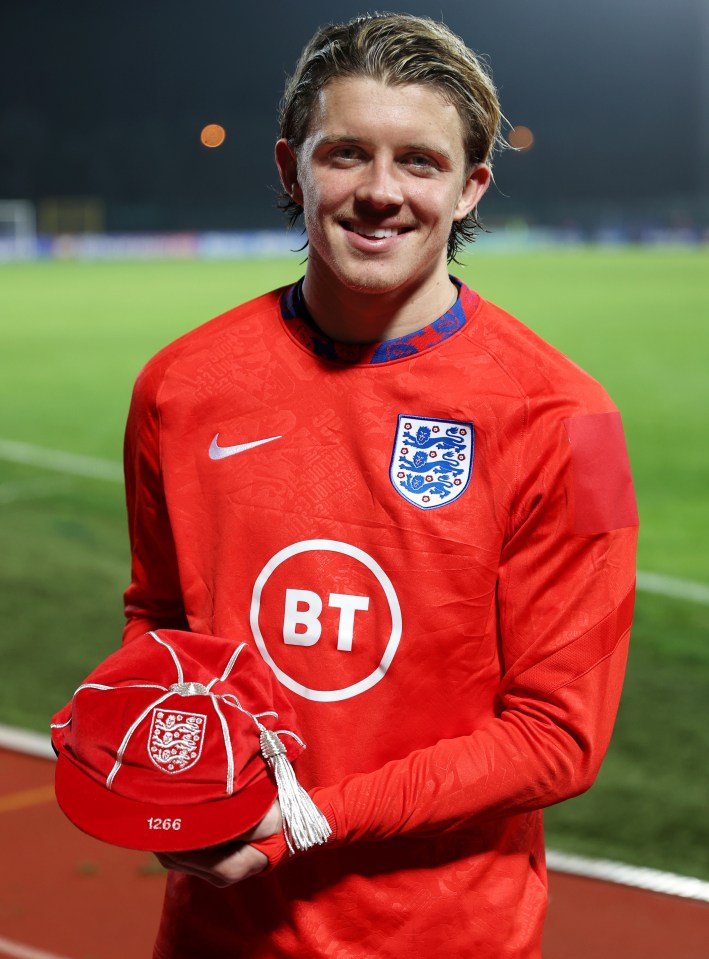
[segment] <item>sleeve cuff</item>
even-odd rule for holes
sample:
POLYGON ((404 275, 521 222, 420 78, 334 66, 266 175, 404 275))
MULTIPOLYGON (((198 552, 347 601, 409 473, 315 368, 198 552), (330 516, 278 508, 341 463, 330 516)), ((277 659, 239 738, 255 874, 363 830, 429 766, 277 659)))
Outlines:
MULTIPOLYGON (((285 862, 305 854, 298 852, 291 854, 286 843, 283 831, 261 840, 249 842, 251 846, 267 857, 269 863, 263 873, 269 872, 285 862)), ((325 845, 331 845, 335 843, 337 834, 336 819, 332 808, 329 804, 322 810, 331 828, 331 834, 325 845)), ((324 848, 322 846, 316 846, 312 849, 324 848)))
POLYGON ((257 841, 253 841, 248 844, 267 857, 268 864, 264 872, 268 872, 274 869, 284 861, 290 858, 290 854, 282 831, 264 839, 257 841))

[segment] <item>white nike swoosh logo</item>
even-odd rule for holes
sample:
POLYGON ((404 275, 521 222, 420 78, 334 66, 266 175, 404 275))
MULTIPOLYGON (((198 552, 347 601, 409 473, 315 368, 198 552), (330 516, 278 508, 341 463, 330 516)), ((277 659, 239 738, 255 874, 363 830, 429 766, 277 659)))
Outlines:
POLYGON ((275 436, 242 444, 222 447, 218 445, 218 439, 219 435, 217 432, 211 442, 209 449, 209 457, 213 460, 220 460, 259 446, 273 441, 282 438, 281 436, 275 436))

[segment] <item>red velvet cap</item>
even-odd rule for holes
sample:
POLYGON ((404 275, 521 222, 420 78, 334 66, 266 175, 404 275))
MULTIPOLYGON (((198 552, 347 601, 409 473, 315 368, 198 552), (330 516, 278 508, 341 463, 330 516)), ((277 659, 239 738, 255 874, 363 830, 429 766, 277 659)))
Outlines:
POLYGON ((290 761, 305 748, 295 730, 295 714, 267 664, 247 643, 178 630, 161 630, 144 634, 113 653, 92 672, 52 722, 52 740, 58 755, 55 782, 57 800, 67 817, 84 832, 114 845, 159 852, 202 848, 230 840, 259 823, 277 797, 277 787, 261 748, 261 731, 277 732, 290 761))

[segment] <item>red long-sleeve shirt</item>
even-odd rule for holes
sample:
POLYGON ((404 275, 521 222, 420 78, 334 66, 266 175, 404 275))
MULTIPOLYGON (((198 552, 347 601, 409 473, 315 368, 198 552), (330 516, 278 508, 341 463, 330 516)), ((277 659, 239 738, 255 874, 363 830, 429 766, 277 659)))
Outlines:
POLYGON ((156 955, 167 959, 247 957, 537 957, 546 898, 541 808, 585 790, 594 779, 610 738, 622 682, 632 609, 636 512, 618 412, 598 384, 507 314, 464 287, 452 311, 418 334, 364 348, 326 341, 309 322, 296 287, 259 298, 182 337, 147 365, 136 386, 126 437, 126 474, 133 557, 133 579, 126 593, 127 640, 149 627, 174 626, 252 641, 291 694, 308 747, 296 770, 334 826, 328 846, 288 861, 277 839, 263 845, 277 869, 222 891, 190 877, 171 874, 156 955))

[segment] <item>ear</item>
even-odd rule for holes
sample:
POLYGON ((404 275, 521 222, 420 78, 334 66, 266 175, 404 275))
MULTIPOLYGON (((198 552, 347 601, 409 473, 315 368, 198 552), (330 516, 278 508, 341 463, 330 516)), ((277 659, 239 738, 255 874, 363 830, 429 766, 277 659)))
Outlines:
POLYGON ((487 164, 481 163, 474 166, 469 172, 464 183, 460 198, 456 206, 453 219, 459 221, 469 214, 477 205, 487 190, 491 180, 491 169, 487 164))
POLYGON ((297 156, 287 140, 279 139, 275 146, 275 157, 281 181, 286 192, 298 205, 303 206, 303 198, 302 191, 297 178, 297 156))

